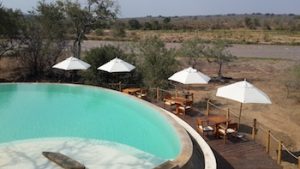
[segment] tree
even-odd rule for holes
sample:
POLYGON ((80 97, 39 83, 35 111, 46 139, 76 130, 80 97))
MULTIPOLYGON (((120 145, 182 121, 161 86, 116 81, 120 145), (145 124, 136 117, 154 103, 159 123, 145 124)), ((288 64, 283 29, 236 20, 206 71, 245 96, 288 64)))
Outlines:
POLYGON ((197 39, 191 39, 193 40, 188 40, 183 42, 182 46, 179 53, 182 57, 187 57, 188 59, 188 64, 192 66, 194 68, 198 62, 199 59, 205 57, 205 48, 206 48, 204 44, 203 44, 201 40, 197 39))
POLYGON ((163 19, 163 23, 165 24, 169 24, 171 22, 171 18, 169 17, 167 17, 163 19))
POLYGON ((263 22, 263 29, 266 30, 272 30, 272 27, 270 26, 270 22, 266 20, 263 22))
POLYGON ((140 22, 136 19, 131 19, 128 21, 129 29, 136 30, 140 29, 141 27, 141 26, 140 22))
POLYGON ((233 59, 237 58, 231 54, 229 50, 225 49, 230 46, 226 43, 222 41, 220 41, 213 44, 206 49, 206 54, 208 62, 218 63, 218 70, 217 75, 218 73, 218 79, 223 79, 223 76, 222 71, 223 65, 234 60, 233 59))
POLYGON ((159 21, 155 20, 153 20, 151 26, 152 24, 152 30, 160 30, 161 29, 161 25, 160 25, 159 21))
POLYGON ((2 58, 1 57, 7 54, 11 54, 17 50, 18 48, 22 43, 22 28, 24 23, 24 19, 22 14, 19 10, 14 11, 11 9, 7 9, 2 6, 2 4, 0 4, 0 39, 1 37, 0 44, 0 59, 2 58))
MULTIPOLYGON (((96 85, 108 83, 114 83, 124 76, 126 76, 126 74, 113 74, 106 72, 97 70, 98 67, 106 63, 112 59, 116 57, 127 61, 133 64, 135 64, 135 57, 131 55, 127 54, 124 53, 124 51, 117 47, 115 47, 111 45, 107 45, 100 48, 94 48, 88 51, 85 57, 84 58, 85 61, 91 64, 91 67, 87 70, 82 73, 84 79, 86 84, 91 84, 96 85)), ((134 78, 129 78, 127 77, 122 80, 123 83, 126 78, 127 82, 131 80, 138 80, 134 78)), ((131 72, 131 77, 136 77, 134 76, 138 74, 135 72, 131 72)))
POLYGON ((171 23, 171 18, 169 17, 167 17, 163 19, 163 28, 166 29, 170 29, 171 28, 170 21, 171 23))
POLYGON ((66 37, 66 32, 65 19, 63 11, 63 7, 58 3, 50 3, 48 4, 41 0, 38 4, 36 11, 31 11, 31 17, 26 20, 26 26, 24 32, 24 44, 21 51, 20 57, 23 64, 29 71, 29 75, 32 77, 37 77, 50 70, 52 65, 56 62, 57 58, 61 55, 67 44, 66 37))
POLYGON ((149 37, 139 42, 139 52, 141 60, 141 63, 137 64, 141 67, 137 68, 142 72, 143 80, 144 84, 149 87, 163 87, 167 86, 168 82, 167 78, 168 79, 176 69, 176 62, 173 50, 170 50, 166 49, 164 42, 161 41, 158 37, 154 36, 155 37, 149 37))
POLYGON ((244 22, 246 27, 250 29, 255 29, 256 28, 251 18, 247 17, 245 17, 244 22))
POLYGON ((70 0, 66 0, 64 5, 65 7, 67 19, 70 25, 70 32, 73 36, 74 40, 73 44, 73 48, 74 56, 80 58, 81 50, 81 44, 85 37, 86 33, 87 33, 93 28, 102 24, 104 24, 115 19, 116 18, 117 8, 112 0, 86 0, 86 2, 87 6, 82 6, 78 1, 74 2, 70 0))
POLYGON ((144 29, 147 30, 152 30, 152 24, 149 22, 145 22, 144 25, 144 29))
POLYGON ((254 18, 253 20, 253 24, 255 28, 262 26, 261 25, 260 20, 258 18, 254 18))
POLYGON ((126 36, 125 25, 123 22, 116 22, 113 26, 112 32, 114 37, 124 37, 126 36))

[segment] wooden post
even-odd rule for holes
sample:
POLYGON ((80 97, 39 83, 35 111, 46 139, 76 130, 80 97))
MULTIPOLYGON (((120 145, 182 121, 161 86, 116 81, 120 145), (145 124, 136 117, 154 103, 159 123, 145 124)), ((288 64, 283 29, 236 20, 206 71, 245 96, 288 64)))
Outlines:
POLYGON ((159 88, 157 86, 156 91, 156 95, 157 97, 156 96, 158 102, 159 100, 159 88))
POLYGON ((252 139, 255 140, 256 134, 256 128, 257 120, 255 119, 253 119, 252 133, 252 139))
POLYGON ((281 164, 282 154, 282 141, 279 141, 278 148, 277 160, 277 164, 281 164))
POLYGON ((300 169, 300 155, 298 158, 298 168, 300 169))
POLYGON ((207 100, 207 108, 206 113, 207 117, 209 114, 210 105, 209 104, 210 100, 207 100))
POLYGON ((267 135, 266 148, 266 152, 269 153, 270 147, 270 134, 271 132, 272 131, 268 130, 267 135))

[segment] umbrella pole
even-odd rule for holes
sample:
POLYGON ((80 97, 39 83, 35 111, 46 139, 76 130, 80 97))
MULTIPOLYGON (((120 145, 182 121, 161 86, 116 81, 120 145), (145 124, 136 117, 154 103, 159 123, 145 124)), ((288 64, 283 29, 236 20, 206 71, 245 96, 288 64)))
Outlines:
POLYGON ((243 103, 241 103, 240 106, 240 108, 238 120, 238 130, 240 127, 240 123, 242 110, 243 103))

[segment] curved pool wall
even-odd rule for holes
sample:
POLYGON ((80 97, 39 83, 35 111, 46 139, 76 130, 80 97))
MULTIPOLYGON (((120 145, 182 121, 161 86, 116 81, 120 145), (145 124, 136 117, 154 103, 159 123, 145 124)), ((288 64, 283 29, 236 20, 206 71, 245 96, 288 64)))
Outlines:
POLYGON ((54 137, 77 137, 111 141, 116 142, 134 147, 163 159, 178 161, 183 164, 185 159, 190 158, 191 144, 185 131, 174 122, 170 117, 153 105, 130 96, 114 91, 97 87, 79 85, 38 83, 25 83, 7 84, 0 84, 0 127, 6 130, 0 130, 0 143, 26 139, 54 137))

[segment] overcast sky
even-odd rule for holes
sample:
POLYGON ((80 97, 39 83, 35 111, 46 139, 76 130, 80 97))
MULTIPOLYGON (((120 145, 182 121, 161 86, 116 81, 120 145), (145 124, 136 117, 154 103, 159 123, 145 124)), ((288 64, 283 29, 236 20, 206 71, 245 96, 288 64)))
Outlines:
MULTIPOLYGON (((206 15, 221 14, 236 13, 238 14, 260 12, 261 13, 269 13, 284 14, 291 13, 300 14, 300 0, 117 0, 120 7, 120 17, 137 17, 150 15, 155 16, 161 15, 164 16, 171 16, 194 15, 206 15)), ((25 12, 32 9, 36 4, 38 0, 1 0, 4 6, 12 8, 16 8, 20 9, 25 12)))

